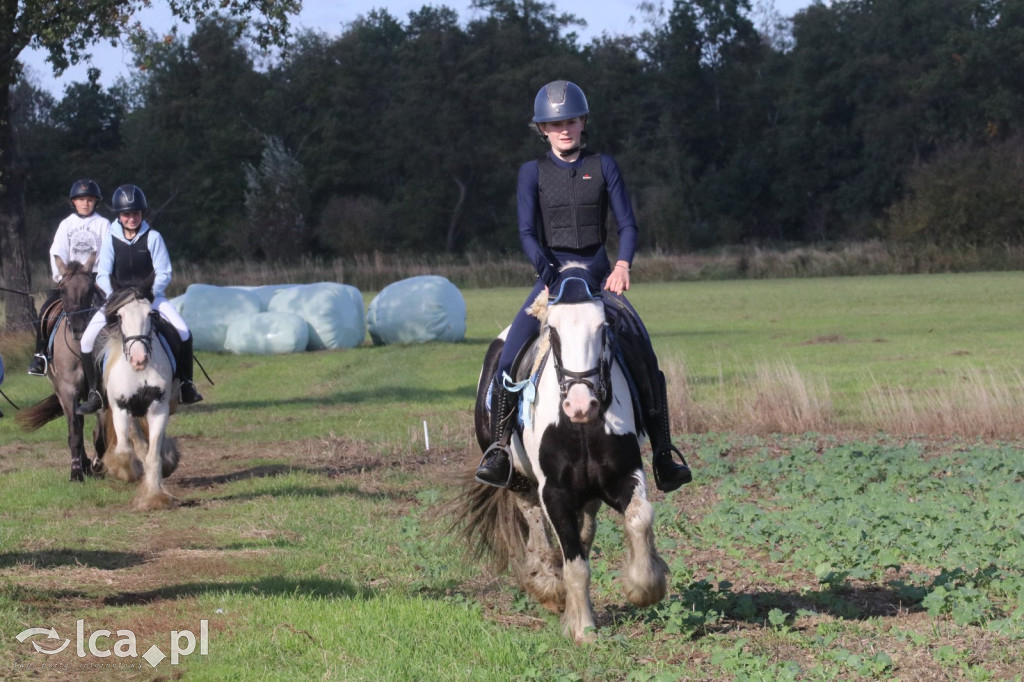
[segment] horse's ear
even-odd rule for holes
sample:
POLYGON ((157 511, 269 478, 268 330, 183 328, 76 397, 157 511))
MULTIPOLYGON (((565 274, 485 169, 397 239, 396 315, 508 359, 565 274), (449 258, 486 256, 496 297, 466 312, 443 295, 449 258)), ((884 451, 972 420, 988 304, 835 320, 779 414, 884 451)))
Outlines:
POLYGON ((92 251, 86 261, 83 268, 87 272, 91 272, 96 261, 97 257, 97 252, 92 251))
POLYGON ((61 275, 65 275, 67 271, 67 266, 63 260, 59 255, 54 254, 53 257, 57 270, 61 275))
POLYGON ((540 321, 542 325, 546 322, 548 311, 549 293, 546 288, 541 291, 527 310, 527 313, 535 317, 540 321))

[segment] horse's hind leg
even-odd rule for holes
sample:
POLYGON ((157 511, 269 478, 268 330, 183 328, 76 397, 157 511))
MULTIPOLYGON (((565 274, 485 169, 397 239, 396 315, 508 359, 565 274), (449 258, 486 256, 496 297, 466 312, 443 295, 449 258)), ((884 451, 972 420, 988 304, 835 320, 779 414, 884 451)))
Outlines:
POLYGON ((95 457, 92 461, 92 466, 93 470, 96 475, 102 475, 105 471, 106 467, 103 459, 106 451, 107 441, 103 417, 102 413, 97 415, 97 419, 93 431, 93 445, 96 453, 95 457))
POLYGON ((113 447, 104 458, 106 470, 117 479, 129 482, 137 481, 142 473, 133 448, 132 427, 132 418, 127 412, 111 405, 106 416, 107 421, 104 428, 112 431, 111 442, 113 447))
POLYGON ((70 482, 83 482, 86 474, 91 475, 91 471, 84 447, 84 420, 82 416, 74 414, 72 410, 67 416, 68 428, 68 443, 71 459, 71 465, 70 482))
POLYGON ((564 633, 578 642, 596 642, 596 626, 590 595, 591 574, 588 555, 582 542, 578 511, 567 501, 572 497, 566 490, 554 491, 546 485, 541 491, 545 511, 560 544, 563 557, 563 579, 566 595, 566 604, 562 619, 564 633))
POLYGON ((525 554, 521 563, 516 565, 516 576, 520 584, 546 608, 556 613, 561 613, 565 607, 565 589, 562 578, 562 559, 560 549, 551 545, 548 534, 544 514, 535 495, 529 496, 515 495, 516 503, 529 528, 525 554))
POLYGON ((584 548, 584 555, 589 556, 593 543, 596 532, 596 515, 601 505, 601 500, 596 500, 586 504, 581 511, 580 518, 580 536, 581 542, 584 548))
POLYGON ((667 576, 670 570, 655 548, 653 527, 654 515, 653 508, 646 496, 646 488, 641 474, 637 479, 637 483, 633 489, 631 499, 624 512, 624 526, 626 538, 626 564, 622 573, 622 581, 626 597, 632 603, 638 606, 647 606, 661 601, 667 593, 667 576))

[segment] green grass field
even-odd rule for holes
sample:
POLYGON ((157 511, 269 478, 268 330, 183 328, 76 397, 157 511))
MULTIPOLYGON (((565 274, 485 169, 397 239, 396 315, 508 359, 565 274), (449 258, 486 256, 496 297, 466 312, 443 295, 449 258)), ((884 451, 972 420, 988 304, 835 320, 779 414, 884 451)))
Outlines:
MULTIPOLYGON (((510 318, 525 292, 515 289, 467 290, 468 331, 465 343, 359 349, 272 357, 198 354, 216 385, 200 382, 206 401, 171 418, 183 461, 167 485, 183 504, 170 512, 128 512, 133 487, 108 479, 69 484, 65 426, 57 421, 30 435, 18 431, 7 404, 0 432, 0 679, 375 680, 1024 680, 1024 457, 1020 429, 1024 273, 989 274, 638 284, 630 297, 643 316, 673 384, 674 422, 694 427, 676 436, 695 469, 695 482, 668 497, 654 492, 657 546, 672 570, 669 597, 647 610, 629 607, 616 583, 623 537, 614 513, 602 512, 592 560, 600 639, 581 648, 562 637, 557 619, 484 565, 468 560, 438 510, 458 494, 455 478, 475 464, 472 406, 479 365, 488 341, 510 318), (764 404, 786 405, 800 392, 814 394, 819 427, 778 433, 764 404), (198 638, 205 620, 208 647, 153 666, 141 657, 150 647, 187 649, 187 631, 198 638), (58 638, 15 636, 34 627, 55 628, 58 638), (895 395, 909 402, 912 419, 896 420, 895 395), (118 656, 129 646, 118 630, 134 633, 137 656, 118 656), (55 649, 68 639, 68 649, 48 657, 31 646, 55 649), (84 656, 76 654, 77 622, 82 621, 84 656)), ((30 351, 20 337, 6 337, 3 352, 9 374, 2 390, 23 407, 46 396, 47 381, 23 375, 30 351)))

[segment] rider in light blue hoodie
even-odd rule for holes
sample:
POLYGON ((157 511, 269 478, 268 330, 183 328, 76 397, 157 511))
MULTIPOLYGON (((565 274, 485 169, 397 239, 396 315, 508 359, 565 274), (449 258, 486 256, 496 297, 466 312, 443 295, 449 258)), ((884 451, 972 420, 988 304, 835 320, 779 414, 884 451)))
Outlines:
MULTIPOLYGON (((138 286, 155 273, 152 308, 175 328, 182 342, 180 355, 177 359, 177 370, 181 383, 180 404, 190 404, 203 400, 193 384, 193 340, 187 325, 175 307, 165 296, 165 291, 172 278, 172 265, 162 236, 143 220, 143 212, 147 207, 146 199, 141 189, 134 185, 124 185, 116 189, 112 197, 112 207, 119 217, 110 223, 110 229, 101 246, 97 277, 97 284, 108 297, 115 287, 138 286)), ((99 390, 99 377, 93 354, 93 347, 99 333, 106 323, 105 305, 93 316, 81 339, 82 362, 89 388, 87 400, 76 407, 76 414, 91 414, 102 407, 102 396, 99 390)))

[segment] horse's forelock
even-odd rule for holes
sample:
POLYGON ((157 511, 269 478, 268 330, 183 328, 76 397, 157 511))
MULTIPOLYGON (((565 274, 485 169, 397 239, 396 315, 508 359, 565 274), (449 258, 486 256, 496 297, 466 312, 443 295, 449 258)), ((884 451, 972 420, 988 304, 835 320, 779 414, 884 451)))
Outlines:
POLYGON ((137 300, 151 301, 151 299, 145 295, 145 292, 133 287, 118 289, 111 293, 106 302, 106 312, 109 324, 116 324, 116 316, 119 310, 131 302, 137 300))

